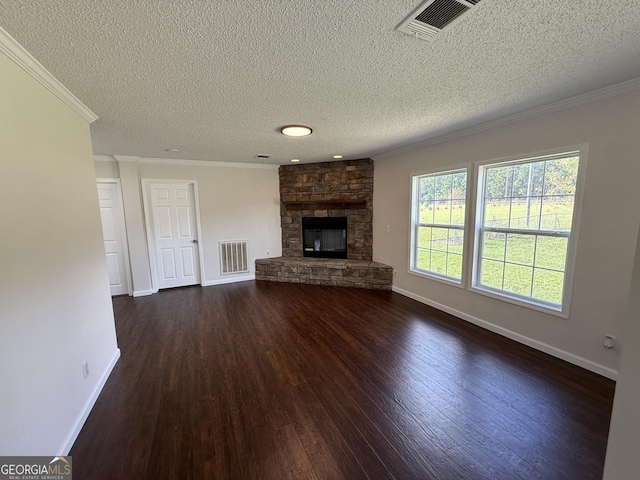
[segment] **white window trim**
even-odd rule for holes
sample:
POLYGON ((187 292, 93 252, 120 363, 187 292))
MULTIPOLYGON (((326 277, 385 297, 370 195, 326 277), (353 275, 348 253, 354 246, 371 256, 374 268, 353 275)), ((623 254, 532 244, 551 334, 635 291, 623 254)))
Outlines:
POLYGON ((466 267, 466 261, 469 242, 468 227, 470 218, 469 211, 469 202, 471 169, 469 165, 465 165, 456 168, 436 169, 411 174, 411 212, 409 258, 408 273, 413 275, 451 285, 461 288, 465 288, 466 267), (432 175, 442 175, 455 174, 458 173, 466 173, 465 208, 465 222, 463 227, 449 225, 421 224, 438 228, 455 228, 461 230, 464 235, 462 258, 462 270, 460 279, 437 273, 420 269, 415 266, 416 259, 417 229, 419 222, 418 191, 419 193, 418 182, 420 177, 432 175))
MULTIPOLYGON (((571 306, 579 230, 586 177, 588 146, 584 144, 560 149, 530 154, 477 162, 474 164, 473 195, 474 222, 473 227, 473 254, 469 258, 471 274, 468 279, 468 289, 479 294, 546 313, 563 318, 569 318, 571 306), (571 231, 568 235, 567 257, 563 290, 563 303, 560 308, 555 305, 527 297, 505 292, 480 285, 478 280, 480 248, 480 234, 484 210, 484 202, 482 197, 484 193, 484 179, 482 175, 482 168, 494 165, 521 164, 534 160, 539 161, 565 157, 572 154, 579 156, 579 160, 571 231)), ((526 234, 534 235, 537 231, 527 230, 526 234)), ((555 232, 543 231, 543 235, 551 235, 555 232)))

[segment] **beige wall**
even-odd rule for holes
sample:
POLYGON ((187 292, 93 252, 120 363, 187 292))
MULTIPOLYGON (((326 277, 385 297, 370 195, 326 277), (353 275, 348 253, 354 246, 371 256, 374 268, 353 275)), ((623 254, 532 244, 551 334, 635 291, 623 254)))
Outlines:
POLYGON ((104 178, 113 179, 120 178, 120 174, 118 162, 114 161, 113 157, 107 156, 109 157, 95 157, 95 174, 97 178, 104 178))
POLYGON ((202 280, 204 285, 247 279, 254 275, 256 258, 281 256, 280 206, 279 201, 278 172, 277 167, 224 165, 217 163, 169 161, 165 162, 133 157, 116 156, 120 165, 106 157, 96 157, 96 177, 103 178, 118 174, 122 182, 134 289, 134 296, 152 293, 151 277, 142 202, 141 179, 196 180, 198 190, 204 270, 202 280), (220 275, 218 240, 248 240, 250 274, 220 275))
POLYGON ((100 223, 88 122, 81 117, 7 57, 0 53, 0 140, 3 149, 0 164, 0 213, 3 223, 0 235, 0 389, 0 455, 58 455, 67 453, 104 379, 118 355, 100 223), (85 361, 89 361, 90 375, 84 382, 81 365, 85 361))
POLYGON ((397 290, 431 304, 438 305, 459 316, 610 377, 614 377, 618 369, 619 350, 605 350, 602 345, 605 333, 621 337, 640 218, 640 136, 638 132, 638 113, 640 109, 640 92, 635 92, 618 96, 398 155, 375 158, 374 219, 374 260, 393 265, 398 272, 394 284, 397 290), (588 144, 584 198, 579 236, 570 318, 564 319, 508 303, 408 273, 411 174, 470 165, 474 162, 571 147, 579 144, 588 144), (384 231, 387 224, 391 232, 384 231))

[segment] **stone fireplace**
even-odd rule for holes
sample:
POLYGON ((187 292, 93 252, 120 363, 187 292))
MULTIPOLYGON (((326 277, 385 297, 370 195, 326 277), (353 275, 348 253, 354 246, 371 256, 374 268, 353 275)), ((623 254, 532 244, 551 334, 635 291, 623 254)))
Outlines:
POLYGON ((283 256, 292 257, 303 257, 302 217, 347 217, 347 260, 371 260, 373 251, 372 216, 373 184, 373 161, 369 159, 343 161, 281 166, 279 171, 281 203, 282 248, 283 256))
POLYGON ((281 209, 282 257, 256 260, 256 279, 288 282, 360 287, 364 288, 391 289, 393 274, 392 267, 372 261, 373 247, 372 221, 373 215, 373 161, 368 159, 281 166, 279 170, 281 209))

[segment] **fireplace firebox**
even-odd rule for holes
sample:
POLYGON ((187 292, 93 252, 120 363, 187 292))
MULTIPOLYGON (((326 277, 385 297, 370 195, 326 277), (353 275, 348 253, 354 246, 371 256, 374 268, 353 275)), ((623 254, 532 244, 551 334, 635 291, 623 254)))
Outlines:
POLYGON ((307 257, 326 258, 336 258, 347 259, 347 217, 302 217, 303 245, 303 256, 307 257))

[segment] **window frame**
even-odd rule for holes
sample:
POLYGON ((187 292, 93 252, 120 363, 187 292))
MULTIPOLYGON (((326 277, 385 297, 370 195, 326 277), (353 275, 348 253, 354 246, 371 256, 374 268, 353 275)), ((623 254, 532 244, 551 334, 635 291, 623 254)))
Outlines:
POLYGON ((415 275, 458 287, 465 288, 465 280, 466 276, 469 239, 469 231, 468 227, 470 218, 469 208, 471 170, 470 166, 466 165, 462 167, 441 169, 411 174, 411 215, 410 238, 409 273, 415 275), (421 178, 429 176, 445 176, 446 175, 464 173, 466 177, 464 222, 462 226, 454 225, 442 225, 433 223, 425 224, 419 222, 420 213, 419 184, 421 178), (420 227, 443 228, 459 230, 463 233, 461 260, 461 275, 460 279, 428 270, 417 268, 418 232, 420 227))
POLYGON ((475 190, 472 197, 474 216, 473 231, 468 234, 473 237, 473 253, 470 267, 469 290, 493 298, 564 318, 568 318, 570 313, 578 238, 584 188, 587 157, 587 145, 580 145, 547 152, 476 162, 474 168, 473 186, 475 190), (516 165, 571 157, 578 156, 578 163, 571 228, 569 232, 561 232, 548 230, 518 229, 507 227, 484 227, 486 176, 487 170, 492 167, 516 165), (557 305, 527 296, 487 286, 481 284, 482 236, 485 231, 495 231, 499 233, 523 234, 534 237, 538 236, 567 238, 567 249, 564 272, 564 280, 561 304, 557 305))

